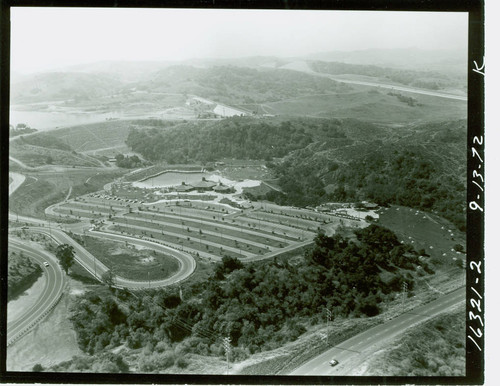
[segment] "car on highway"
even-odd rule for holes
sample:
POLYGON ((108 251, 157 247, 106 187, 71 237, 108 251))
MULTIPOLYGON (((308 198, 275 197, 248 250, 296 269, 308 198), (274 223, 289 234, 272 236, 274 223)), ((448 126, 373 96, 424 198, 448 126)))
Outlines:
POLYGON ((43 265, 46 267, 49 267, 49 263, 45 261, 44 263, 43 261, 43 265))
POLYGON ((339 363, 336 359, 331 359, 333 360, 329 361, 330 366, 334 367, 335 366, 339 363))

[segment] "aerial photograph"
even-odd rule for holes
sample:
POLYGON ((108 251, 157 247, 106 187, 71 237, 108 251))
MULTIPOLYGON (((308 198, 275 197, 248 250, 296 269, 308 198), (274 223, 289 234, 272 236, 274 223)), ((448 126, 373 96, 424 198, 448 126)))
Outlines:
POLYGON ((10 64, 7 336, 6 367, 8 372, 50 373, 104 373, 241 376, 340 376, 466 377, 466 274, 467 90, 468 14, 464 12, 350 11, 129 8, 12 7, 11 12, 10 64))

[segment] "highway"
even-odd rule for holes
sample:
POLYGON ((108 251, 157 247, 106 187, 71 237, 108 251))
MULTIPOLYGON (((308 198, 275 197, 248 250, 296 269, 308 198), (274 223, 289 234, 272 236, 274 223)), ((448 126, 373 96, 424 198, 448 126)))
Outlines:
MULTIPOLYGON (((332 80, 343 83, 352 84, 383 88, 388 89, 406 92, 417 94, 433 96, 443 98, 465 101, 467 101, 467 97, 456 95, 437 92, 429 90, 420 89, 408 87, 394 85, 381 83, 361 81, 351 80, 340 78, 334 76, 321 74, 321 76, 327 77, 332 80)), ((313 73, 317 75, 319 73, 313 73)))
MULTIPOLYGON (((136 281, 118 276, 115 276, 115 286, 121 288, 135 289, 144 288, 154 288, 172 285, 185 279, 191 275, 196 268, 196 262, 192 256, 188 254, 160 244, 127 236, 117 235, 95 231, 94 234, 99 237, 121 241, 128 241, 129 243, 145 247, 174 257, 179 263, 179 270, 172 276, 163 280, 149 281, 136 281)), ((91 274, 99 280, 101 280, 102 274, 110 269, 73 239, 60 229, 56 228, 48 222, 43 220, 9 213, 9 218, 13 221, 19 220, 28 223, 33 223, 40 226, 28 227, 30 232, 40 233, 52 238, 59 244, 68 244, 73 246, 75 251, 75 260, 91 274)), ((9 187, 9 197, 24 181, 24 176, 17 173, 8 173, 13 180, 9 187)), ((76 231, 81 230, 83 224, 69 224, 66 228, 76 231)))
POLYGON ((9 237, 9 248, 14 251, 21 252, 36 262, 40 264, 45 278, 45 285, 36 302, 33 306, 25 310, 19 317, 7 324, 7 345, 12 344, 39 321, 56 305, 62 294, 65 283, 65 276, 55 257, 51 254, 45 251, 28 246, 25 241, 9 237), (46 267, 42 263, 47 261, 50 266, 46 267))
POLYGON ((458 95, 418 88, 402 86, 384 83, 362 81, 360 80, 352 80, 341 78, 325 73, 321 73, 311 70, 302 69, 304 70, 298 70, 306 73, 312 75, 323 77, 339 82, 349 84, 354 84, 373 87, 389 89, 406 92, 417 94, 433 96, 442 98, 458 100, 467 101, 467 97, 458 95))
MULTIPOLYGON (((376 345, 390 341, 414 325, 431 318, 465 301, 465 289, 461 288, 434 301, 414 309, 382 324, 372 328, 345 341, 302 365, 293 371, 290 375, 348 375, 350 361, 360 354, 376 345), (328 363, 333 357, 340 362, 336 367, 331 367, 328 363)), ((50 311, 60 298, 64 285, 64 276, 54 256, 42 250, 35 250, 22 242, 10 237, 9 244, 12 248, 25 253, 39 262, 48 261, 50 267, 43 267, 47 278, 47 284, 35 305, 18 318, 10 323, 8 327, 8 342, 12 343, 50 311)), ((115 287, 133 289, 162 287, 177 283, 183 280, 193 273, 196 267, 196 262, 191 255, 151 241, 138 239, 133 237, 97 231, 89 231, 93 236, 120 241, 124 241, 171 255, 179 261, 180 269, 172 276, 166 279, 155 281, 136 281, 115 276, 115 287)), ((53 238, 57 243, 73 245, 75 252, 75 259, 80 264, 91 274, 100 280, 103 273, 110 269, 59 228, 48 227, 49 223, 42 220, 19 216, 21 221, 38 224, 38 226, 29 227, 30 232, 41 233, 53 238)), ((311 240, 262 256, 266 258, 309 244, 311 240)), ((13 188, 9 188, 9 195, 23 182, 22 175, 11 175, 13 188)), ((67 229, 82 230, 82 224, 70 224, 67 229)), ((15 220, 19 217, 10 213, 9 218, 15 220)))
POLYGON ((349 362, 364 352, 368 351, 373 346, 385 343, 390 344, 393 339, 397 337, 411 327, 419 323, 429 319, 458 305, 466 300, 465 287, 462 287, 429 303, 406 312, 397 317, 363 332, 351 338, 328 350, 300 366, 290 373, 290 375, 349 375, 349 362), (339 363, 337 366, 331 367, 328 362, 335 358, 339 363))
MULTIPOLYGON (((18 317, 7 324, 7 345, 13 344, 47 315, 57 303, 62 295, 65 283, 65 276, 55 256, 40 248, 35 249, 22 240, 9 235, 9 249, 21 252, 28 256, 41 265, 45 279, 45 285, 35 304, 26 310, 18 317), (44 266, 44 262, 49 263, 48 267, 44 266)), ((165 287, 179 282, 190 276, 196 268, 196 262, 192 256, 163 245, 126 236, 116 235, 99 232, 93 232, 95 236, 124 241, 170 255, 179 261, 179 269, 174 275, 162 280, 148 281, 135 281, 115 275, 115 287, 133 289, 165 287)), ((102 274, 110 269, 96 258, 63 231, 52 226, 47 221, 9 213, 9 220, 18 221, 39 225, 27 228, 31 232, 43 234, 51 238, 59 244, 68 244, 73 246, 75 250, 75 260, 100 281, 102 274)), ((25 176, 17 173, 8 173, 13 180, 9 187, 9 196, 13 194, 16 190, 25 180, 25 176)), ((76 230, 82 228, 82 224, 70 224, 69 228, 76 230)))
MULTIPOLYGON (((134 289, 147 288, 154 288, 172 285, 185 279, 193 273, 196 267, 196 262, 192 256, 188 254, 169 247, 145 240, 142 240, 131 237, 95 231, 91 233, 98 237, 120 241, 126 241, 132 244, 148 248, 174 257, 179 263, 180 268, 174 275, 166 279, 151 281, 136 281, 131 279, 127 279, 119 276, 115 276, 115 287, 120 288, 134 289)), ((67 244, 73 246, 75 253, 75 260, 85 269, 98 280, 100 281, 103 274, 109 270, 109 268, 77 242, 63 231, 57 228, 37 227, 30 227, 26 230, 30 232, 43 234, 51 238, 59 244, 67 244)))

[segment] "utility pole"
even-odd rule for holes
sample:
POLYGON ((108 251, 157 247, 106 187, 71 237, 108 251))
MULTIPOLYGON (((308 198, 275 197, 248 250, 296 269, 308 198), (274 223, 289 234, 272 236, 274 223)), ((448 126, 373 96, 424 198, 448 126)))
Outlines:
POLYGON ((463 260, 462 261, 462 266, 464 270, 463 279, 463 284, 465 287, 466 282, 466 278, 467 274, 466 266, 467 264, 465 259, 463 260))
POLYGON ((330 326, 330 322, 332 318, 332 313, 328 308, 326 309, 327 315, 327 343, 329 346, 329 336, 330 326))
POLYGON ((223 343, 226 354, 226 358, 227 366, 226 375, 230 374, 229 373, 229 360, 230 346, 231 338, 229 337, 227 337, 223 339, 223 343))
POLYGON ((405 311, 405 301, 407 293, 407 288, 408 286, 407 282, 403 282, 403 295, 402 304, 403 314, 405 311))

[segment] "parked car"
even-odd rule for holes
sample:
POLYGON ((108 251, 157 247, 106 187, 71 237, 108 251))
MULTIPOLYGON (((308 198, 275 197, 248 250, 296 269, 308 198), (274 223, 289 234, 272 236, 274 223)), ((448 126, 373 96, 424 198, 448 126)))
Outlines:
POLYGON ((333 360, 329 361, 330 366, 332 366, 332 367, 337 365, 339 362, 335 359, 331 359, 333 360))

